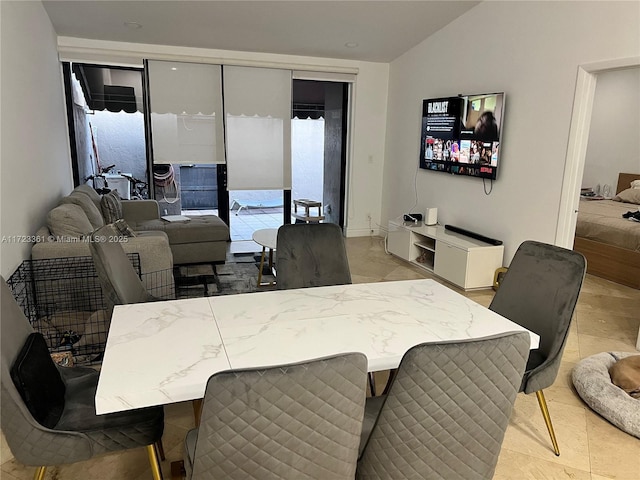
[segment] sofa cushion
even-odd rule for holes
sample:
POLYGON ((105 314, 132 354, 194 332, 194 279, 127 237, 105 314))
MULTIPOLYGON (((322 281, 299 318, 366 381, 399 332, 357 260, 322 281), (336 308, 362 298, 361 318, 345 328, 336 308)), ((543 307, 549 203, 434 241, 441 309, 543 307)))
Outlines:
POLYGON ((221 241, 225 242, 229 240, 229 228, 220 218, 214 215, 203 215, 199 216, 191 216, 189 221, 170 222, 160 219, 151 220, 144 222, 139 222, 135 228, 142 231, 157 230, 164 231, 167 235, 171 245, 221 241))
POLYGON ((72 193, 81 193, 89 197, 89 198, 94 204, 98 210, 101 210, 101 196, 94 188, 87 184, 77 186, 72 193))
POLYGON ((101 208, 105 223, 110 224, 122 218, 123 218, 122 211, 122 206, 120 197, 116 189, 104 195, 101 200, 101 208))
POLYGON ((65 197, 61 200, 60 204, 64 204, 68 203, 80 206, 83 209, 94 230, 104 225, 103 217, 101 211, 96 206, 89 196, 83 193, 74 190, 71 194, 65 197))
POLYGON ((93 231, 93 227, 83 210, 80 206, 73 204, 61 204, 49 212, 47 216, 47 225, 52 235, 58 237, 62 237, 79 239, 93 231))
POLYGON ((43 334, 34 332, 28 336, 10 371, 11 377, 26 406, 36 421, 48 428, 53 428, 61 418, 65 404, 65 386, 57 368, 49 353, 43 334))

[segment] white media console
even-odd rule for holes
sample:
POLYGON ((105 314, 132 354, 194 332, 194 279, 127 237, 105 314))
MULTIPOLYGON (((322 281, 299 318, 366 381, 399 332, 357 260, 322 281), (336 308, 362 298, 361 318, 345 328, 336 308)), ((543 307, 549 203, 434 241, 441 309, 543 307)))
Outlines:
POLYGON ((389 221, 387 248, 389 252, 442 278, 466 290, 491 287, 493 283, 496 269, 502 267, 504 245, 494 245, 446 230, 442 225, 430 226, 399 221, 389 221))

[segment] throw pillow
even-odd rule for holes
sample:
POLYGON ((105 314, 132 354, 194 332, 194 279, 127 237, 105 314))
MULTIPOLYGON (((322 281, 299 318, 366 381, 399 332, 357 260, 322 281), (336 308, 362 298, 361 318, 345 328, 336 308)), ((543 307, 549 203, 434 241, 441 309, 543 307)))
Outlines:
POLYGON ((618 193, 612 200, 616 201, 629 203, 636 204, 640 205, 640 189, 629 188, 618 193))
POLYGON ((118 220, 122 218, 122 206, 120 196, 116 190, 112 190, 112 191, 102 196, 101 205, 102 213, 106 224, 111 224, 118 220))
POLYGON ((101 196, 94 188, 87 184, 77 186, 72 193, 81 193, 89 197, 89 198, 94 204, 98 210, 101 210, 101 196))
POLYGON ((49 353, 45 340, 42 334, 35 332, 29 335, 23 347, 19 353, 10 372, 11 377, 26 406, 37 422, 48 428, 54 428, 63 413, 65 402, 65 385, 55 364, 49 353))
POLYGON ((120 235, 128 237, 136 237, 137 235, 124 219, 119 219, 113 223, 113 226, 117 231, 120 235))
POLYGON ((80 206, 73 204, 62 204, 48 212, 47 218, 47 225, 52 235, 59 238, 80 239, 93 231, 93 227, 83 210, 80 206))

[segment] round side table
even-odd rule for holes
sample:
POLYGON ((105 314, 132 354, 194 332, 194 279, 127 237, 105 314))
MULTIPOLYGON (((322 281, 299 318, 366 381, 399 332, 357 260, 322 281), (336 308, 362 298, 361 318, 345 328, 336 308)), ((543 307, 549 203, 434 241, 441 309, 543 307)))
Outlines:
POLYGON ((271 282, 262 284, 262 277, 266 254, 266 249, 269 249, 269 256, 268 263, 270 272, 273 272, 273 251, 276 250, 277 236, 278 228, 269 228, 267 229, 261 229, 254 232, 252 236, 253 241, 262 246, 262 252, 258 276, 258 286, 272 285, 276 282, 271 282))

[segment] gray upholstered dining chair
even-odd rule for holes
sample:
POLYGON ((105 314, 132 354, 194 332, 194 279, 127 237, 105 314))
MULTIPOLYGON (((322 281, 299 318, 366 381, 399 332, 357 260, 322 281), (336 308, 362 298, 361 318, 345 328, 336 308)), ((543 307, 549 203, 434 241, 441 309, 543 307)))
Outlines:
POLYGON ((580 253, 552 245, 534 241, 525 241, 518 248, 507 271, 502 280, 489 308, 512 321, 540 335, 540 347, 530 353, 520 390, 527 394, 535 392, 550 436, 555 454, 560 454, 558 445, 544 395, 543 389, 552 385, 556 378, 559 368, 570 325, 586 271, 586 260, 580 253))
MULTIPOLYGON (((115 240, 122 235, 111 225, 107 224, 91 233, 89 247, 97 275, 99 279, 109 313, 117 305, 123 305, 156 301, 160 300, 149 293, 136 272, 121 244, 115 240)), ((162 441, 158 440, 157 445, 161 459, 166 460, 162 441)))
POLYGON ((91 235, 89 246, 97 274, 101 284, 108 306, 139 303, 157 300, 146 289, 131 263, 126 253, 119 242, 114 240, 121 236, 114 227, 108 224, 95 230, 91 235))
POLYGON ((164 415, 162 406, 105 415, 96 415, 94 401, 98 379, 98 371, 87 367, 59 367, 53 362, 41 333, 35 333, 4 280, 1 280, 1 350, 0 375, 1 391, 0 412, 1 428, 10 449, 17 461, 28 466, 36 466, 35 480, 44 480, 46 467, 83 461, 104 453, 146 446, 154 479, 162 479, 161 469, 154 443, 160 441, 164 427, 164 415))
POLYGON ((277 240, 277 289, 286 289, 347 284, 351 284, 351 276, 342 232, 339 226, 331 223, 311 223, 309 224, 297 224, 283 225, 278 229, 277 240))
POLYGON ((365 403, 367 360, 362 353, 347 353, 299 363, 263 368, 225 371, 212 375, 207 382, 199 427, 188 432, 185 441, 184 463, 188 479, 255 480, 276 479, 281 480, 328 479, 337 480, 354 478, 365 403))
POLYGON ((492 478, 521 380, 530 346, 530 335, 525 332, 510 332, 475 340, 426 343, 415 346, 405 353, 387 395, 367 399, 356 479, 460 479, 471 480, 492 478))
MULTIPOLYGON (((277 238, 277 288, 282 290, 287 289, 352 284, 351 275, 342 231, 338 225, 330 223, 297 223, 282 226, 278 229, 277 238)), ((370 391, 375 395, 375 377, 371 372, 368 377, 370 391)))

